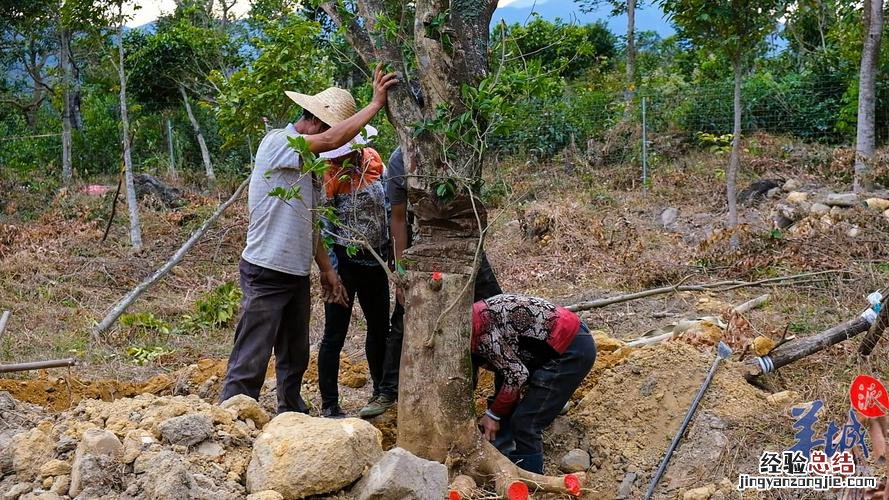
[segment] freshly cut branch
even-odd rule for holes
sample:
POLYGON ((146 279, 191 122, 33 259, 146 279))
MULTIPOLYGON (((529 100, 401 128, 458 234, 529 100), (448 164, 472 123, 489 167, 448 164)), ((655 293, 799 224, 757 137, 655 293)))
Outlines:
POLYGON ((746 361, 746 375, 748 379, 767 373, 853 337, 870 329, 870 323, 864 318, 858 316, 852 319, 817 334, 788 343, 774 350, 766 356, 751 358, 746 361))
POLYGON ((703 284, 685 285, 680 284, 652 289, 574 304, 566 307, 569 311, 575 312, 593 309, 653 296, 684 291, 728 291, 740 288, 768 285, 774 286, 799 284, 799 280, 825 275, 846 272, 843 270, 827 270, 751 281, 730 280, 703 284))
POLYGON ((0 365, 0 373, 4 373, 25 371, 61 367, 67 367, 74 366, 77 362, 75 358, 67 358, 63 359, 31 362, 20 363, 14 364, 0 365))
POLYGON ((239 186, 229 199, 220 205, 217 209, 202 225, 174 254, 170 259, 149 277, 142 282, 115 304, 107 315, 96 327, 93 333, 94 340, 97 340, 97 336, 108 329, 127 308, 142 294, 172 270, 184 257, 188 252, 205 234, 219 218, 224 211, 238 199, 249 183, 249 178, 239 186))

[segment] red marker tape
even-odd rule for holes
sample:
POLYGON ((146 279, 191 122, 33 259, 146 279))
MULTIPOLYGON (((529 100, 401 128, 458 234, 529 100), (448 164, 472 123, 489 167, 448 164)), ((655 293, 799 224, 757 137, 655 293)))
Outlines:
POLYGON ((580 481, 575 475, 571 474, 564 475, 564 483, 566 488, 571 495, 576 496, 580 496, 580 481))
POLYGON ((432 272, 432 276, 431 274, 433 280, 437 281, 442 279, 442 275, 441 272, 432 272))
POLYGON ((449 500, 462 500, 462 496, 459 491, 454 490, 450 490, 449 493, 449 500))
POLYGON ((528 488, 526 484, 520 481, 515 481, 510 484, 507 489, 507 496, 509 500, 527 500, 530 494, 528 488))
POLYGON ((852 406, 863 415, 870 418, 882 416, 886 414, 886 409, 889 408, 889 396, 886 389, 880 381, 873 377, 865 375, 859 375, 853 381, 850 387, 850 401, 852 406))

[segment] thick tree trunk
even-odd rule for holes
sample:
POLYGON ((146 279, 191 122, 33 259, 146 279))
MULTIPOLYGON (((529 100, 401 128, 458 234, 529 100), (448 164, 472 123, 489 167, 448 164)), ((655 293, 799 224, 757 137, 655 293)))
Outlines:
POLYGON ((625 98, 628 102, 632 100, 635 89, 635 70, 636 60, 635 37, 635 16, 636 0, 627 0, 627 43, 626 48, 627 52, 626 57, 626 85, 625 98))
MULTIPOLYGON (((733 121, 733 136, 729 164, 726 174, 726 182, 729 214, 728 219, 728 227, 733 228, 737 226, 738 222, 737 192, 736 183, 740 162, 741 118, 742 109, 741 106, 741 91, 742 67, 740 59, 733 61, 734 85, 733 108, 734 123, 733 121)), ((731 250, 737 248, 738 244, 738 239, 737 235, 732 235, 730 243, 731 250)))
POLYGON ((126 78, 124 62, 123 33, 123 23, 122 20, 119 29, 119 37, 118 44, 119 58, 118 73, 120 85, 120 107, 122 126, 122 138, 126 193, 129 214, 131 243, 135 251, 140 251, 142 247, 142 241, 137 199, 135 191, 133 169, 131 154, 131 145, 126 97, 126 78))
POLYGON ((68 49, 68 38, 70 34, 67 28, 60 26, 59 31, 59 62, 62 80, 61 87, 63 98, 62 123, 62 179, 64 184, 69 184, 73 177, 72 154, 72 125, 71 92, 70 88, 71 82, 71 66, 68 49))
POLYGON ((207 177, 211 183, 216 180, 209 152, 198 122, 191 108, 187 94, 184 87, 180 86, 179 88, 186 108, 187 114, 195 132, 199 145, 207 177))
POLYGON ((864 7, 865 28, 866 32, 861 59, 859 83, 856 148, 853 191, 857 192, 873 189, 872 164, 875 146, 875 83, 879 68, 879 58, 883 25, 883 0, 865 0, 864 7))

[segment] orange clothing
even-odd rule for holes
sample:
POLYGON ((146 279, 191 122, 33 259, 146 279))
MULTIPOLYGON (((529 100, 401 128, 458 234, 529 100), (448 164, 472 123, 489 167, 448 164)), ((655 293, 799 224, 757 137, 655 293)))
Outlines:
POLYGON ((340 165, 331 161, 331 165, 325 173, 323 181, 327 197, 331 199, 338 194, 346 194, 357 191, 381 178, 384 168, 382 160, 378 152, 374 148, 366 147, 358 150, 359 164, 357 165, 351 163, 346 166, 340 165))

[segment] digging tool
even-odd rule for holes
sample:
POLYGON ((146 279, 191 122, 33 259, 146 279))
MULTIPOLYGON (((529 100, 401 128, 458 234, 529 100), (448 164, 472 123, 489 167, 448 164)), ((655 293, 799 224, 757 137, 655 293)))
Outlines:
POLYGON ((720 361, 729 357, 732 353, 732 349, 725 343, 720 341, 717 346, 717 356, 712 365, 701 387, 693 401, 683 421, 668 448, 665 455, 653 477, 644 497, 645 500, 649 500, 652 496, 660 479, 664 473, 671 457, 683 436, 699 404, 715 373, 720 361))

